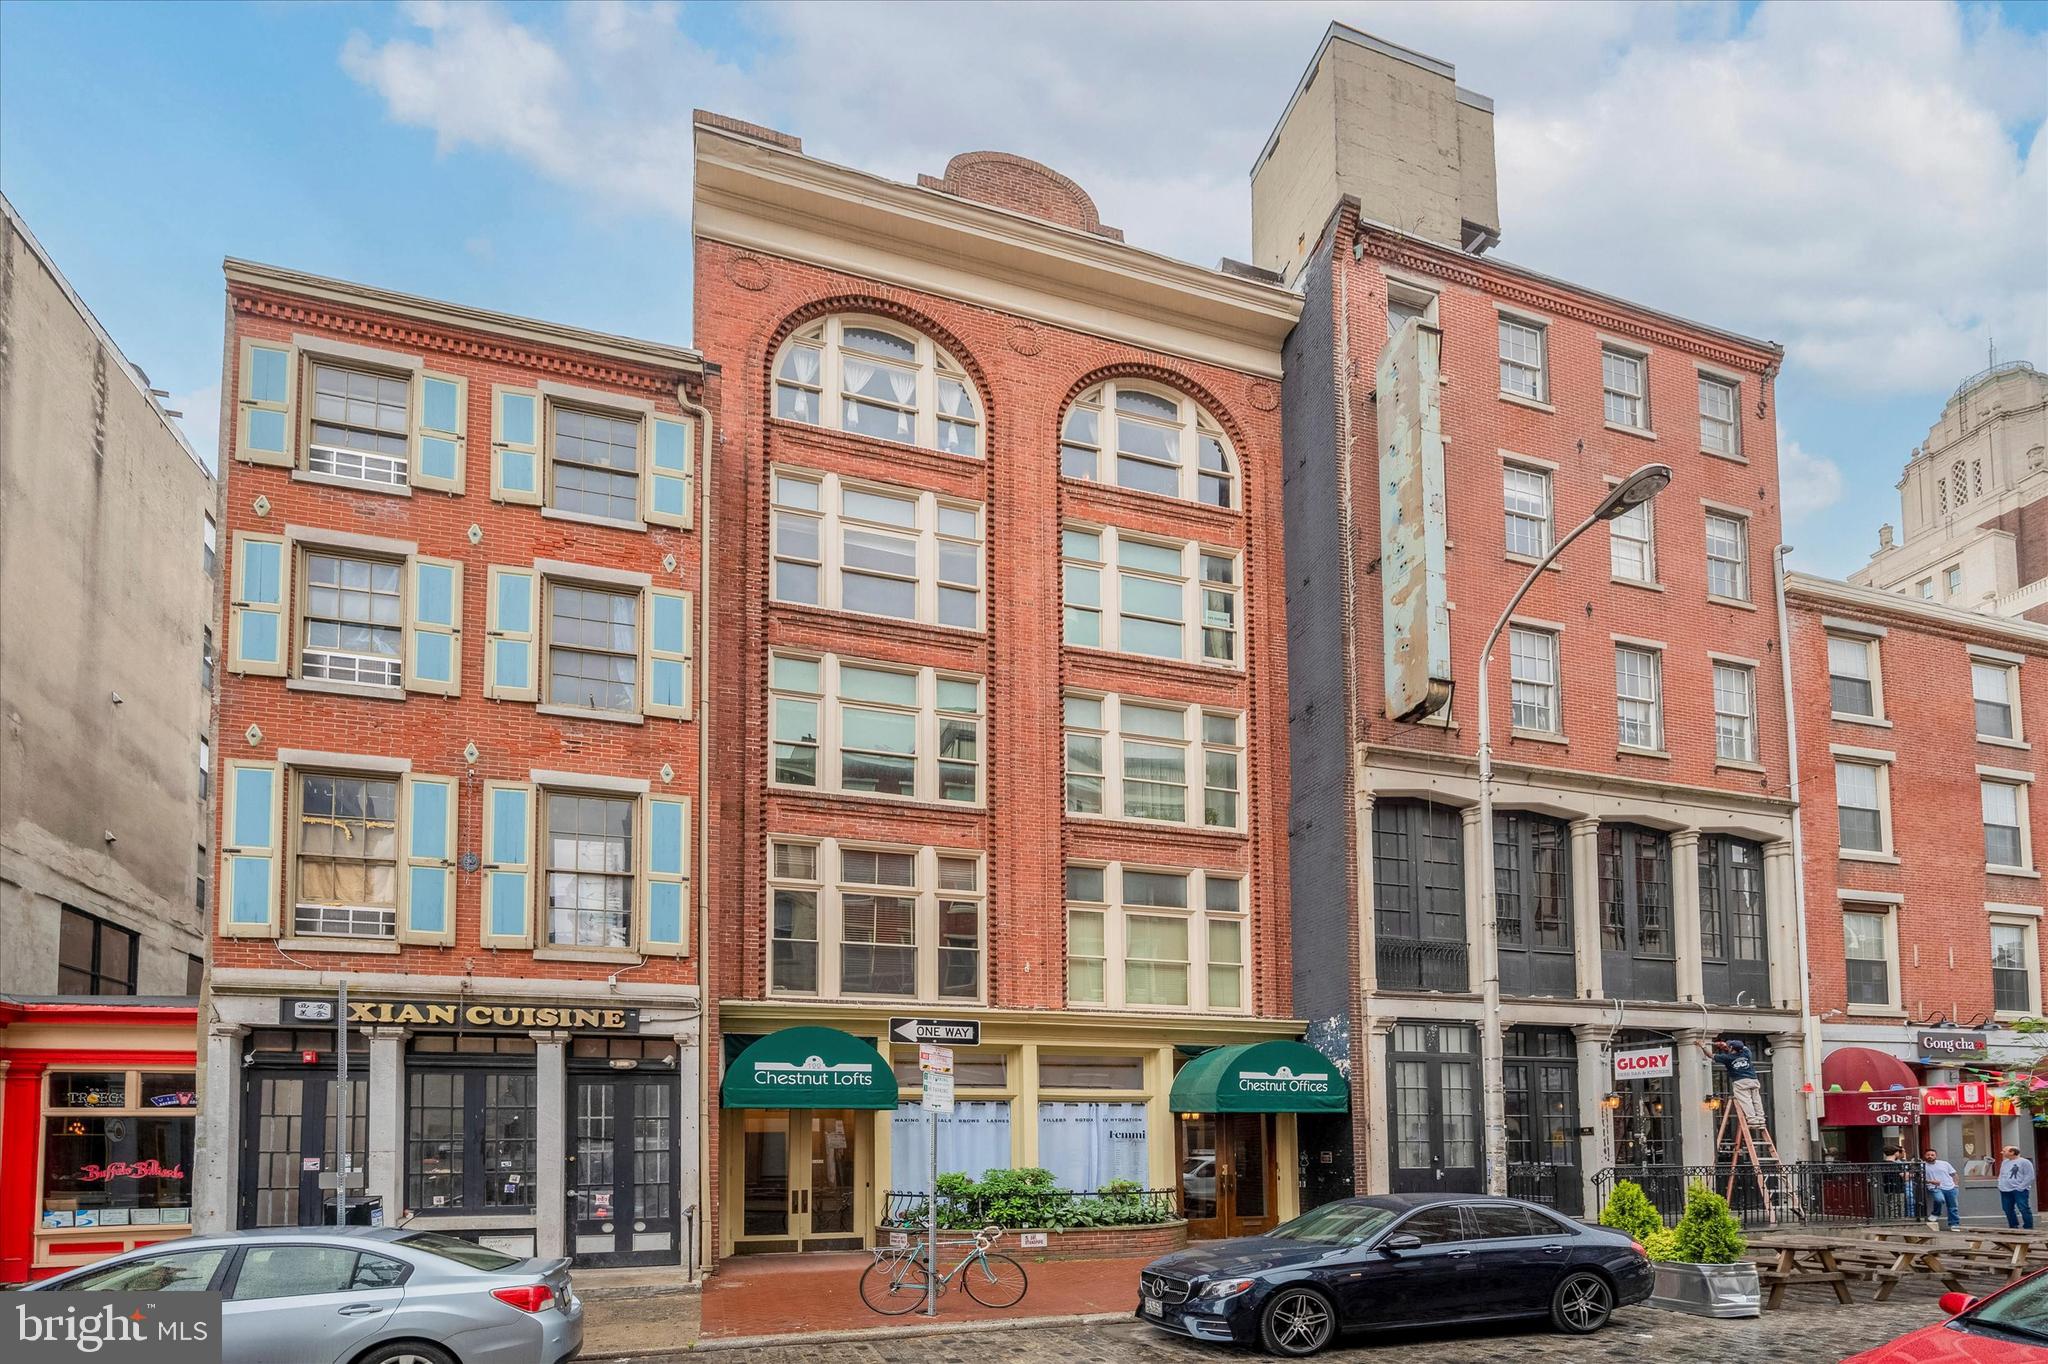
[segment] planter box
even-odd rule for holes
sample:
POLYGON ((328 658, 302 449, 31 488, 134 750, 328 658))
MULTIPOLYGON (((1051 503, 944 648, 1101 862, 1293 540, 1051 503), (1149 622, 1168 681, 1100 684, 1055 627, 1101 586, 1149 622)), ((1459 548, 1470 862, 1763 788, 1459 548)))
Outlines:
POLYGON ((1716 1318, 1758 1317, 1761 1313, 1761 1297, 1758 1270, 1753 1261, 1730 1264, 1700 1264, 1662 1261, 1654 1262, 1655 1282, 1650 1304, 1663 1309, 1716 1318))
MULTIPOLYGON (((1006 1230, 994 1249, 1023 1261, 1155 1258, 1187 1247, 1187 1225, 1185 1220, 1148 1225, 1076 1228, 1063 1231, 1031 1229, 1006 1230), (1034 1239, 1031 1245, 1024 1244, 1026 1237, 1034 1239)), ((877 1228, 874 1245, 891 1246, 891 1234, 902 1234, 916 1240, 924 1235, 923 1231, 906 1231, 898 1226, 877 1228)), ((962 1238, 967 1232, 941 1229, 941 1240, 962 1238)), ((950 1263, 942 1251, 941 1264, 950 1263)))

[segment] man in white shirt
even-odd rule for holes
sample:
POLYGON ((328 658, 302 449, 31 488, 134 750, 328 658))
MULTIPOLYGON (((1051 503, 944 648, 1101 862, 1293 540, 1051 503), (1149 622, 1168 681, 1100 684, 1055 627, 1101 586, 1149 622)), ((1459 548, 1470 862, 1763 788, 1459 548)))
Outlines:
POLYGON ((1959 1194, 1956 1171, 1952 1164, 1940 1158, 1936 1150, 1929 1148, 1923 1152, 1924 1172, 1930 1196, 1930 1222, 1945 1212, 1947 1229, 1960 1230, 1959 1205, 1959 1194))
POLYGON ((2003 1149, 2003 1162, 1999 1169, 1998 1182, 2002 1206, 2010 1228, 2034 1229, 2034 1218, 2031 1200, 2036 1178, 2035 1163, 2021 1154, 2019 1146, 2009 1145, 2003 1149))

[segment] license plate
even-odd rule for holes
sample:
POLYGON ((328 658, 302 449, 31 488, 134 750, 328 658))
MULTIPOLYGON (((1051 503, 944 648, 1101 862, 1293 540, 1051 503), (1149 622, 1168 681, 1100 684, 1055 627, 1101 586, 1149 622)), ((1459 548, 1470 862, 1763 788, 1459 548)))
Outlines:
POLYGON ((1162 1300, 1148 1297, 1143 1300, 1143 1311, 1148 1315, 1156 1317, 1163 1316, 1163 1309, 1164 1305, 1162 1300))

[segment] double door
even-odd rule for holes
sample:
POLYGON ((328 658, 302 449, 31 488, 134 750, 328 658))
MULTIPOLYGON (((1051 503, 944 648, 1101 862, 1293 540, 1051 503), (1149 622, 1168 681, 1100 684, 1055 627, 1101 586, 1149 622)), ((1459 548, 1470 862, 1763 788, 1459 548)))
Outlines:
POLYGON ((572 1122, 567 1177, 571 1245, 575 1264, 589 1267, 672 1265, 679 1262, 677 1081, 673 1075, 624 1076, 607 1074, 570 1076, 569 1097, 572 1122))
POLYGON ((1190 1239, 1213 1239, 1258 1234, 1275 1225, 1276 1181, 1271 1116, 1262 1114, 1184 1115, 1180 1121, 1180 1159, 1183 1206, 1190 1239))
POLYGON ((735 1247, 739 1251, 842 1250, 862 1248, 866 1240, 860 1215, 860 1116, 848 1110, 788 1110, 744 1109, 741 1135, 742 1177, 742 1216, 735 1247))
POLYGON ((1400 1023, 1393 1030, 1389 1058, 1392 1137, 1391 1190, 1397 1193, 1477 1193, 1482 1187, 1477 1044, 1475 1028, 1463 1023, 1400 1023))
POLYGON ((326 1223, 335 1192, 321 1188, 321 1175, 333 1175, 344 1163, 353 1171, 367 1170, 369 1087, 364 1079, 350 1079, 349 1134, 345 1163, 337 1136, 340 1085, 333 1075, 302 1066, 287 1070, 254 1065, 244 1071, 244 1122, 238 1224, 245 1228, 316 1226, 326 1223))

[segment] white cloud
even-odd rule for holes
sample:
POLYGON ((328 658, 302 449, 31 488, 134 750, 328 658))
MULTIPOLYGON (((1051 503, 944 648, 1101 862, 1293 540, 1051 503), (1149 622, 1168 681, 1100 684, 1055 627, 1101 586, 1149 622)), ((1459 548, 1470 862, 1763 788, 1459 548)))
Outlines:
POLYGON ((187 441, 209 469, 218 470, 221 389, 219 382, 185 393, 175 393, 163 402, 166 408, 181 414, 175 421, 186 436, 187 441))
POLYGON ((1038 158, 1077 179, 1133 243, 1203 262, 1247 252, 1250 165, 1333 16, 1456 63, 1461 83, 1495 98, 1506 258, 1657 306, 1786 342, 1798 380, 1833 392, 1942 391, 1977 364, 1992 334, 2005 354, 2048 355, 2048 132, 2021 153, 2011 133, 2048 113, 2048 37, 2017 35, 1990 9, 1923 5, 1769 4, 1742 26, 1728 6, 1511 3, 1183 5, 1163 24, 1159 6, 1095 4, 767 4, 739 12, 751 34, 743 65, 691 37, 689 10, 609 1, 543 11, 421 1, 404 10, 412 31, 397 37, 353 36, 341 56, 348 73, 380 94, 394 120, 432 130, 444 154, 472 148, 506 155, 582 196, 593 214, 646 210, 688 219, 691 108, 709 107, 798 133, 812 153, 902 179, 940 170, 954 152, 992 147, 1038 158))
POLYGON ((1789 531, 1832 508, 1841 501, 1845 491, 1842 471, 1834 461, 1808 452, 1780 426, 1777 441, 1782 510, 1789 531))

